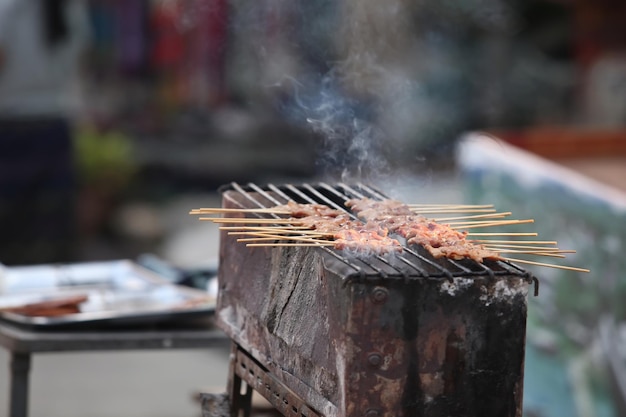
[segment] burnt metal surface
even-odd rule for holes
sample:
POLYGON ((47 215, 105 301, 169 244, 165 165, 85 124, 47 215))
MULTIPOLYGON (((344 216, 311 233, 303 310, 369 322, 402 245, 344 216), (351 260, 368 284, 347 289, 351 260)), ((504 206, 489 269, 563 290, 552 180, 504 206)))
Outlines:
MULTIPOLYGON (((343 309, 331 309, 330 336, 337 336, 338 349, 344 356, 344 369, 338 371, 345 383, 340 400, 341 415, 420 416, 521 416, 523 370, 526 316, 526 284, 518 279, 502 281, 495 285, 458 279, 453 286, 442 286, 431 281, 394 282, 373 286, 363 283, 350 285, 343 309)), ((335 286, 330 293, 339 294, 344 287, 335 286)))
MULTIPOLYGON (((494 262, 484 265, 469 261, 436 260, 417 247, 406 248, 401 256, 380 256, 364 259, 350 258, 337 251, 323 248, 248 248, 223 232, 220 244, 219 294, 216 315, 220 327, 277 381, 287 387, 311 409, 324 416, 364 416, 373 417, 446 416, 521 417, 527 293, 532 277, 522 269, 505 262, 494 262)), ((254 183, 244 187, 234 184, 223 192, 223 207, 265 207, 284 203, 288 198, 300 202, 319 202, 343 209, 342 202, 347 198, 364 196, 384 198, 368 188, 319 185, 257 187, 254 183)))

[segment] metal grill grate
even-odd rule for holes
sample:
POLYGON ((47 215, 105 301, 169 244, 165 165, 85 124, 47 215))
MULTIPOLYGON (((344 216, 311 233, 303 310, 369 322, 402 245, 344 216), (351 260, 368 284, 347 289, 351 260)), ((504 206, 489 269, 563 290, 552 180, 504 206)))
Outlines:
MULTIPOLYGON (((351 273, 346 274, 345 279, 412 279, 416 278, 431 279, 445 279, 452 280, 457 277, 470 278, 481 277, 494 278, 498 276, 520 276, 537 285, 537 280, 527 271, 507 261, 487 261, 479 263, 469 259, 458 261, 445 258, 436 259, 424 249, 415 245, 404 245, 402 254, 387 256, 374 255, 366 258, 349 257, 336 250, 325 247, 316 248, 345 266, 351 273)), ((344 211, 355 219, 358 218, 347 209, 344 203, 351 198, 370 198, 380 200, 388 198, 382 192, 363 184, 348 185, 341 183, 333 186, 323 182, 312 184, 304 183, 296 185, 288 184, 277 185, 267 184, 262 186, 252 183, 242 185, 233 182, 221 188, 221 192, 232 190, 242 195, 246 206, 252 208, 267 208, 293 201, 299 203, 311 203, 324 204, 332 208, 344 211)))

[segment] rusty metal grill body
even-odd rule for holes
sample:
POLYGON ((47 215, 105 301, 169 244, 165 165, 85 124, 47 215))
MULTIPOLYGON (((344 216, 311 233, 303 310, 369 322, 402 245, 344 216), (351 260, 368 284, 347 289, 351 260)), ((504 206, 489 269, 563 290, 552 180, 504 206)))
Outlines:
MULTIPOLYGON (((422 247, 405 246, 402 254, 361 258, 347 255, 333 249, 304 247, 249 248, 224 232, 220 242, 219 299, 216 313, 218 324, 237 346, 231 360, 231 378, 242 379, 277 404, 284 415, 393 417, 438 416, 521 417, 527 293, 533 277, 517 266, 499 261, 481 263, 432 258, 422 247)), ((366 197, 384 199, 384 194, 364 185, 331 185, 320 183, 293 185, 230 185, 222 190, 224 208, 269 207, 292 200, 302 203, 319 203, 343 210, 345 199, 366 197)))

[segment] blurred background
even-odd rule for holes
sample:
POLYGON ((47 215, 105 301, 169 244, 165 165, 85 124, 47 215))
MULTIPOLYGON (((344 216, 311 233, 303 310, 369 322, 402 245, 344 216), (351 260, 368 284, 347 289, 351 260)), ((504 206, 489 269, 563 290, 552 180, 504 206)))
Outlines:
MULTIPOLYGON (((218 186, 230 182, 362 181, 379 186, 391 196, 407 202, 488 202, 521 218, 536 218, 536 230, 578 252, 572 263, 593 269, 590 275, 533 269, 542 282, 540 296, 530 299, 525 401, 526 416, 617 416, 626 414, 626 381, 623 320, 626 285, 624 255, 626 196, 626 4, 615 0, 481 0, 453 1, 297 0, 0 0, 0 262, 9 265, 136 258, 148 252, 179 268, 214 267, 217 261, 217 232, 187 215, 190 208, 219 206, 218 186), (491 138, 475 141, 478 131, 491 138)), ((35 375, 42 387, 61 370, 52 365, 35 375)), ((189 398, 178 382, 172 382, 167 395, 189 398)), ((142 415, 141 407, 127 404, 125 415, 142 415)), ((186 415, 195 405, 186 404, 178 415, 186 415)))
MULTIPOLYGON (((93 239, 116 241, 109 249, 133 256, 145 248, 129 248, 134 237, 161 239, 163 233, 146 205, 172 202, 172 197, 211 190, 228 181, 311 178, 403 183, 412 175, 419 176, 454 166, 454 145, 464 132, 482 130, 517 132, 544 127, 580 129, 619 129, 626 119, 623 99, 623 13, 613 2, 522 1, 471 1, 462 7, 444 2, 412 2, 396 0, 383 8, 374 1, 306 2, 215 0, 157 1, 59 1, 66 14, 59 14, 58 35, 47 33, 51 13, 3 0, 3 39, 2 118, 7 126, 12 118, 65 119, 72 146, 66 145, 74 165, 61 179, 75 184, 78 251, 64 256, 82 257, 81 249, 93 239), (141 220, 127 221, 136 212, 141 220)), ((27 254, 36 261, 36 250, 27 254)), ((15 169, 7 177, 21 174, 15 169)))

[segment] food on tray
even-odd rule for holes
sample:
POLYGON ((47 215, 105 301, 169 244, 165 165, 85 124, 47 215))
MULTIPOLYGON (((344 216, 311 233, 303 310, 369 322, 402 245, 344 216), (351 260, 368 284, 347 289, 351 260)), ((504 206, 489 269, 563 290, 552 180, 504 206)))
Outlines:
POLYGON ((50 299, 24 304, 17 306, 1 308, 0 312, 9 312, 33 317, 42 316, 51 317, 79 313, 80 311, 80 305, 88 300, 88 295, 78 295, 76 296, 57 297, 50 299))

